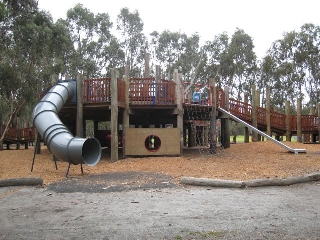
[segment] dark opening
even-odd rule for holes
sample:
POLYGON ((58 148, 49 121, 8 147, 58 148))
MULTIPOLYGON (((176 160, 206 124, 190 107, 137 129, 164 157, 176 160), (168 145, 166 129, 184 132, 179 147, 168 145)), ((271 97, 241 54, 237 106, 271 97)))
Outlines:
POLYGON ((145 147, 150 151, 158 151, 160 149, 161 145, 161 139, 157 136, 153 135, 149 135, 145 140, 145 147))

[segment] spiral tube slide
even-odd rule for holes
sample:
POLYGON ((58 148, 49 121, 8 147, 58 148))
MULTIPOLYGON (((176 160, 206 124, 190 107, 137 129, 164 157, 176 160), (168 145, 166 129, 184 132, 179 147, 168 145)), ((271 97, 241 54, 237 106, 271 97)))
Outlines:
POLYGON ((89 166, 93 166, 97 164, 101 157, 101 146, 99 141, 95 138, 90 138, 86 139, 73 136, 65 125, 63 124, 58 116, 59 112, 65 103, 76 96, 76 81, 71 81, 67 82, 61 82, 51 88, 50 90, 33 109, 33 123, 46 144, 51 153, 61 160, 69 162, 76 165, 79 164, 85 164, 89 166))

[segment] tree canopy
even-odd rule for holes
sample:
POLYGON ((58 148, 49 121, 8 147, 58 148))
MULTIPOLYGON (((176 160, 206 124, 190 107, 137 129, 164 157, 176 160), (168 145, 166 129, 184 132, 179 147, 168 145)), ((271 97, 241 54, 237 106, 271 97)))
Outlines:
POLYGON ((149 52, 152 63, 159 64, 165 77, 172 80, 173 69, 179 69, 183 77, 183 81, 195 84, 207 84, 209 78, 215 78, 219 87, 229 86, 233 97, 241 99, 243 92, 250 92, 252 84, 256 84, 261 90, 270 85, 273 105, 283 109, 286 100, 290 100, 293 105, 298 97, 303 97, 305 104, 314 105, 320 102, 320 27, 307 22, 299 31, 293 31, 285 32, 282 38, 270 43, 270 49, 261 60, 257 59, 254 49, 253 39, 242 29, 238 29, 230 36, 225 32, 212 37, 212 40, 201 44, 201 37, 196 32, 190 36, 182 32, 172 32, 168 30, 159 33, 156 29, 147 36, 144 32, 144 24, 137 10, 132 12, 128 8, 124 8, 119 11, 116 25, 111 21, 107 12, 95 14, 81 4, 76 5, 68 11, 65 19, 59 19, 54 23, 51 14, 38 9, 36 0, 2 0, 0 4, 0 52, 0 122, 5 122, 16 107, 24 100, 28 109, 37 101, 39 94, 50 85, 53 75, 62 78, 68 75, 75 78, 78 74, 82 74, 89 78, 108 76, 110 68, 119 68, 124 75, 124 67, 128 66, 130 77, 144 72, 144 54, 149 52))

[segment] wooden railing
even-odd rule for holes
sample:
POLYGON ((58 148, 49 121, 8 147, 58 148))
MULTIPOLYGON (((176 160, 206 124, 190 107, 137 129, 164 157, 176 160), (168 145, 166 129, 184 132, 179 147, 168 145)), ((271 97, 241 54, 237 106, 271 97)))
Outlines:
MULTIPOLYGON (((4 138, 6 141, 17 142, 31 142, 35 140, 35 128, 33 127, 18 129, 13 127, 9 127, 6 133, 4 138)), ((4 130, 4 125, 2 129, 4 130)))
MULTIPOLYGON (((163 80, 156 82, 154 78, 131 78, 129 82, 129 103, 132 105, 176 105, 176 85, 173 81, 163 80)), ((111 78, 100 78, 98 79, 92 79, 84 80, 83 93, 83 99, 84 103, 100 103, 111 102, 110 84, 111 78)), ((229 103, 229 111, 236 116, 249 123, 252 123, 252 105, 230 98, 228 104, 226 101, 225 92, 220 88, 216 88, 216 99, 217 107, 225 109, 229 103)), ((286 115, 274 111, 270 111, 270 123, 273 130, 284 132, 286 131, 286 115)), ((314 132, 318 131, 318 116, 314 115, 302 115, 302 132, 314 132)), ((257 107, 257 116, 258 126, 263 127, 267 126, 267 110, 261 107, 257 107)), ((117 79, 118 95, 118 101, 125 103, 126 95, 125 91, 126 87, 126 82, 121 79, 117 79)), ((199 105, 211 106, 212 102, 212 95, 213 87, 209 87, 208 93, 201 101, 199 105)), ((290 116, 290 131, 297 131, 297 116, 290 116)), ((184 101, 185 104, 192 104, 192 101, 184 101)))
POLYGON ((34 141, 35 139, 35 129, 34 127, 30 127, 28 128, 24 128, 19 130, 19 141, 23 142, 27 142, 34 141))
POLYGON ((175 91, 176 93, 176 85, 174 82, 166 80, 161 80, 161 82, 155 82, 154 78, 134 78, 130 79, 129 90, 129 95, 130 103, 134 105, 171 105, 176 104, 175 91))
POLYGON ((83 103, 88 103, 111 102, 110 87, 110 82, 111 78, 100 78, 98 79, 88 79, 84 80, 83 91, 83 103))
POLYGON ((229 111, 234 115, 245 121, 250 122, 252 121, 252 110, 251 105, 248 104, 231 98, 229 100, 229 111))
MULTIPOLYGON (((318 116, 314 115, 302 115, 301 118, 301 126, 302 132, 313 132, 318 131, 318 120, 319 122, 318 116)), ((293 115, 295 116, 291 116, 290 122, 291 126, 291 131, 297 131, 297 116, 293 115)))

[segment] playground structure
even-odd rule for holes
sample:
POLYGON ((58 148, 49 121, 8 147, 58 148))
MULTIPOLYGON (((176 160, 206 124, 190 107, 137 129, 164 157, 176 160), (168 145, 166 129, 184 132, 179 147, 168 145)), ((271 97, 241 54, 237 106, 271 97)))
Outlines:
MULTIPOLYGON (((113 69, 111 78, 90 79, 71 81, 73 85, 77 85, 77 99, 65 100, 55 104, 61 110, 57 111, 50 107, 43 111, 52 114, 57 114, 66 127, 75 135, 81 137, 81 130, 84 137, 85 120, 92 120, 94 124, 94 132, 99 132, 98 125, 99 121, 110 121, 111 145, 111 161, 117 161, 119 143, 118 139, 122 139, 122 151, 123 157, 127 156, 170 155, 178 155, 182 154, 184 146, 206 145, 211 144, 209 140, 211 136, 216 136, 211 129, 215 129, 216 119, 221 119, 221 144, 226 148, 230 147, 229 119, 239 122, 254 133, 273 141, 287 150, 294 153, 304 153, 306 149, 293 149, 278 141, 279 136, 286 136, 289 142, 293 135, 307 134, 312 136, 312 141, 316 142, 319 135, 319 115, 301 115, 293 116, 276 112, 266 108, 261 108, 254 103, 250 104, 229 98, 227 88, 223 90, 215 87, 214 80, 210 79, 210 84, 205 87, 209 90, 199 104, 193 104, 191 100, 185 97, 177 69, 174 73, 174 81, 159 78, 159 74, 154 78, 119 78, 117 70, 113 69), (204 141, 200 143, 196 143, 195 137, 198 133, 204 141), (276 139, 271 137, 271 133, 276 134, 276 139), (121 132, 121 138, 117 135, 121 132)), ((49 114, 41 120, 35 120, 35 126, 40 129, 41 135, 50 135, 46 131, 51 127, 44 124, 49 114)), ((84 152, 71 148, 66 152, 84 152)), ((60 155, 57 156, 70 162, 70 158, 60 155)), ((87 163, 80 159, 84 156, 80 154, 78 163, 87 163)), ((46 95, 43 102, 51 102, 46 95)), ((95 155, 94 164, 98 161, 95 155)), ((60 91, 50 90, 49 93, 60 91)), ((63 146, 58 152, 68 146, 63 146)))

